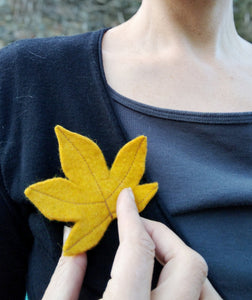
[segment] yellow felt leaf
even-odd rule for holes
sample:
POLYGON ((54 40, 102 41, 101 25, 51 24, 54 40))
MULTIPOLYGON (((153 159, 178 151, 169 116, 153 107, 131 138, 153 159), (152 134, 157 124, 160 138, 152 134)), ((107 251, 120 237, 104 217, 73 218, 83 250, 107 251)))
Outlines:
POLYGON ((139 185, 139 182, 144 174, 147 149, 147 138, 144 136, 140 136, 129 142, 120 149, 114 161, 110 170, 109 170, 101 149, 89 138, 70 131, 58 125, 56 125, 55 132, 58 140, 61 165, 66 178, 54 178, 39 182, 31 185, 25 190, 25 194, 30 200, 40 211, 46 217, 51 220, 74 223, 73 227, 63 248, 64 255, 76 255, 88 250, 97 245, 104 234, 111 221, 116 218, 116 201, 121 190, 127 187, 131 187, 134 193, 136 202, 139 212, 143 210, 157 191, 158 187, 157 182, 139 185))

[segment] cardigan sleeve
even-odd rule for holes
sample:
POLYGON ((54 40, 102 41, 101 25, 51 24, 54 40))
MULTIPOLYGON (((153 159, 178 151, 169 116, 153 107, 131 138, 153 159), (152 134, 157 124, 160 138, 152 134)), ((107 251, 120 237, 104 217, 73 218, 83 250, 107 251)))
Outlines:
MULTIPOLYGON (((12 101, 15 88, 15 80, 16 72, 15 68, 16 52, 16 44, 15 43, 0 50, 0 66, 1 70, 0 79, 0 299, 24 299, 26 291, 26 278, 28 267, 28 259, 32 243, 32 236, 29 229, 28 222, 28 207, 22 203, 14 200, 10 195, 5 183, 2 166, 5 156, 6 148, 10 143, 9 137, 10 121, 13 112, 12 109, 13 105, 12 101)), ((11 167, 16 166, 9 161, 7 165, 11 167)))
POLYGON ((0 294, 2 299, 24 299, 25 293, 25 286, 29 252, 31 244, 31 237, 25 221, 23 220, 22 213, 17 205, 8 197, 1 181, 0 184, 0 218, 1 222, 0 229, 0 294))

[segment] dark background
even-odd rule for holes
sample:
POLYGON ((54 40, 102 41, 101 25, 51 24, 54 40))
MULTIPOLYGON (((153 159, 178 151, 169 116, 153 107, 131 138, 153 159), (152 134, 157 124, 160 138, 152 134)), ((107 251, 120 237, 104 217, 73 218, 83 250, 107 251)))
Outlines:
MULTIPOLYGON (((0 0, 0 48, 15 40, 26 38, 55 36, 56 35, 72 35, 109 26, 113 26, 122 22, 130 18, 140 5, 140 0, 0 0)), ((240 35, 252 43, 252 0, 234 0, 235 24, 240 35)))

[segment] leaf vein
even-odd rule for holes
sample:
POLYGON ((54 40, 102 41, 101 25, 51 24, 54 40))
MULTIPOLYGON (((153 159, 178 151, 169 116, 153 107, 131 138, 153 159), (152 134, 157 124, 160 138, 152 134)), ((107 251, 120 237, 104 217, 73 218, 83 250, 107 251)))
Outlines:
POLYGON ((84 238, 90 234, 94 231, 105 222, 106 222, 107 219, 111 217, 110 216, 106 216, 106 218, 102 220, 99 224, 92 228, 89 232, 85 233, 85 235, 81 236, 75 243, 71 245, 71 247, 66 250, 65 253, 69 252, 72 248, 84 238))
POLYGON ((79 205, 88 205, 99 204, 103 204, 104 202, 105 201, 89 202, 80 203, 78 202, 73 202, 65 200, 62 199, 57 197, 41 191, 39 190, 34 189, 35 188, 29 188, 32 190, 33 190, 33 191, 46 196, 49 197, 50 197, 57 200, 67 203, 79 205))
POLYGON ((106 201, 116 192, 118 188, 120 188, 121 185, 123 185, 123 183, 127 177, 130 172, 131 168, 132 169, 134 162, 136 159, 137 154, 144 140, 142 140, 137 149, 134 157, 129 169, 128 170, 126 174, 118 185, 114 190, 106 199, 106 201))
POLYGON ((105 199, 104 195, 100 186, 95 176, 88 163, 86 159, 82 154, 81 152, 62 131, 63 130, 60 130, 62 134, 65 138, 74 148, 79 154, 82 159, 83 159, 87 166, 91 174, 92 175, 100 193, 103 199, 107 209, 111 218, 112 220, 113 218, 113 217, 107 202, 107 199, 105 199))
POLYGON ((149 195, 150 194, 157 188, 155 187, 151 190, 150 191, 144 198, 145 199, 143 199, 139 202, 137 203, 140 204, 146 200, 147 197, 148 199, 149 195))

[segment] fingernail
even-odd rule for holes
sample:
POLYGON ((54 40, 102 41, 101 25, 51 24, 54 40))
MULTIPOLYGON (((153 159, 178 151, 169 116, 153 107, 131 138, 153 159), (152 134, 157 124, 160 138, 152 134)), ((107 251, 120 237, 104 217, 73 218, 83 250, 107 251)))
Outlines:
POLYGON ((135 200, 134 194, 131 188, 130 187, 126 190, 128 190, 128 193, 130 197, 134 202, 135 200))

